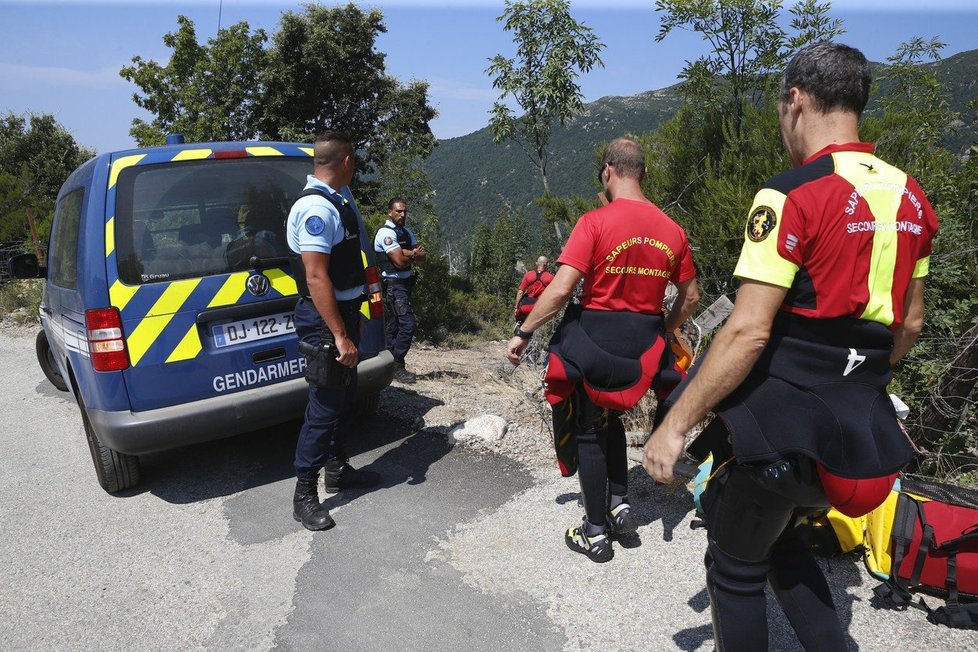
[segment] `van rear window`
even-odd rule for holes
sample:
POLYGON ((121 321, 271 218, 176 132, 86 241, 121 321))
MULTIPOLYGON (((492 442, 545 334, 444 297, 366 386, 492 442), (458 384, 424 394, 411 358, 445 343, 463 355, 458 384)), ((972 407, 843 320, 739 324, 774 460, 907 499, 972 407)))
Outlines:
POLYGON ((115 211, 115 244, 120 280, 131 285, 167 281, 247 270, 251 256, 265 258, 287 256, 289 252, 285 237, 284 223, 294 198, 303 188, 312 166, 309 158, 254 158, 212 159, 134 166, 124 169, 118 178, 115 211))

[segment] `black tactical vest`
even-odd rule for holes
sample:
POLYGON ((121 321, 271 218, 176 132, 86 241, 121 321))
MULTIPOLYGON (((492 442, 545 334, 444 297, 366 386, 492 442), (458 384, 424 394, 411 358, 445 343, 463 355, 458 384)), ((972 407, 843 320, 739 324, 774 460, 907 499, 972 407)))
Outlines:
MULTIPOLYGON (((361 286, 365 283, 364 267, 360 244, 359 220, 350 203, 346 200, 340 201, 320 188, 308 188, 299 194, 295 201, 310 195, 318 195, 329 201, 339 212, 345 236, 341 242, 332 246, 329 260, 328 273, 335 290, 345 290, 361 286)), ((306 274, 300 253, 291 252, 290 261, 292 271, 295 278, 299 294, 305 297, 310 296, 306 280, 306 274)))
MULTIPOLYGON (((390 257, 386 251, 375 251, 377 266, 382 272, 391 273, 411 269, 411 263, 404 267, 398 267, 390 257)), ((386 224, 377 231, 385 229, 393 230, 396 236, 398 245, 403 249, 407 249, 411 248, 411 237, 406 228, 395 225, 392 227, 386 224)))

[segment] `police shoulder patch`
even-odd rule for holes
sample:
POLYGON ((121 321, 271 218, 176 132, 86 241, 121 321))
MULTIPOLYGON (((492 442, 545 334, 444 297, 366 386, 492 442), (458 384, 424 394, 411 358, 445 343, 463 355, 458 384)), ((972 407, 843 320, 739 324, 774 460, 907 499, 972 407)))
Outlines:
POLYGON ((319 235, 325 230, 325 223, 321 217, 315 215, 308 218, 305 222, 305 230, 311 235, 319 235))
POLYGON ((746 230, 747 238, 753 242, 760 242, 766 239, 770 232, 774 229, 777 224, 777 215, 773 208, 761 205, 755 208, 749 216, 746 230))
POLYGON ((387 235, 384 239, 384 244, 387 245, 391 245, 393 242, 393 238, 387 235))

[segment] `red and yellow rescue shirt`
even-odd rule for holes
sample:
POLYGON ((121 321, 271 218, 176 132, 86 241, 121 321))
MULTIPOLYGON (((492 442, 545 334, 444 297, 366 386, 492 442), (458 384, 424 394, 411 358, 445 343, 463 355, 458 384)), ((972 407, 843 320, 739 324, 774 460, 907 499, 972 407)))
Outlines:
POLYGON ((892 328, 902 323, 905 296, 910 280, 927 276, 932 240, 938 229, 937 219, 923 191, 913 178, 876 157, 870 143, 850 143, 828 146, 805 161, 803 165, 770 179, 756 195, 748 218, 743 249, 735 271, 735 276, 789 288, 783 311, 817 319, 851 317, 877 322, 892 328))
POLYGON ((685 231, 653 203, 618 198, 608 205, 584 214, 575 226, 557 263, 567 264, 586 275, 580 305, 591 310, 628 311, 649 314, 661 313, 664 294, 668 282, 681 283, 695 277, 695 270, 685 231))

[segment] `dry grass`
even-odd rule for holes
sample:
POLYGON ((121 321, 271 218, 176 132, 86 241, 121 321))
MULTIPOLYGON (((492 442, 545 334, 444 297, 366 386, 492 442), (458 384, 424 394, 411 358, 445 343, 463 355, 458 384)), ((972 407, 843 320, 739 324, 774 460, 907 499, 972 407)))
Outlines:
POLYGON ((0 319, 10 320, 20 325, 37 323, 39 319, 38 313, 44 286, 44 279, 30 279, 28 280, 10 280, 0 285, 0 319))

